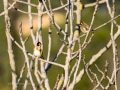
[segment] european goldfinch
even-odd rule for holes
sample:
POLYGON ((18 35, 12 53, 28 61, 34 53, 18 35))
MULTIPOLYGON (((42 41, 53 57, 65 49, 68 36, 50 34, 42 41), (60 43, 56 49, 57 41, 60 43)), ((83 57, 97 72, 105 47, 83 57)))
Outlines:
POLYGON ((36 47, 34 47, 34 55, 39 58, 43 58, 43 53, 41 49, 41 44, 42 43, 38 42, 36 47))
POLYGON ((83 33, 87 33, 89 29, 89 27, 86 23, 82 22, 84 23, 80 23, 80 28, 83 33))

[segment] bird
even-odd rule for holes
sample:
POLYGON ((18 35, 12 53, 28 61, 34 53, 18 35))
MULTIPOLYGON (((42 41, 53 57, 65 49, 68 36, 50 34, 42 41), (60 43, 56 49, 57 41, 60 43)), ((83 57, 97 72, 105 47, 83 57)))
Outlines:
MULTIPOLYGON (((89 29, 89 25, 87 25, 87 24, 83 22, 79 24, 81 31, 86 34, 87 33, 89 29)), ((91 32, 92 32, 92 31, 91 30, 91 32)))
POLYGON ((36 47, 34 47, 34 55, 39 58, 43 58, 43 52, 41 48, 41 44, 42 43, 38 42, 36 47))

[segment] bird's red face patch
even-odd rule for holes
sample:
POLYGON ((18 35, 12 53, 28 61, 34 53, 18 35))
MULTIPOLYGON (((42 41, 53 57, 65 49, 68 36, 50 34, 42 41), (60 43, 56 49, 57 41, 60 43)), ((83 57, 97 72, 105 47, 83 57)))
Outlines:
POLYGON ((37 46, 40 46, 41 43, 39 42, 38 41, 37 46))
POLYGON ((40 44, 37 44, 37 46, 40 46, 40 44))

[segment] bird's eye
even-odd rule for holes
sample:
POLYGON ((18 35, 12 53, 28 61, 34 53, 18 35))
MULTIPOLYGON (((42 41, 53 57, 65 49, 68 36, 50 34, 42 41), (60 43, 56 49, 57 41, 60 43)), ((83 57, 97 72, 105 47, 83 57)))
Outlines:
POLYGON ((80 25, 83 25, 83 23, 80 23, 80 25))

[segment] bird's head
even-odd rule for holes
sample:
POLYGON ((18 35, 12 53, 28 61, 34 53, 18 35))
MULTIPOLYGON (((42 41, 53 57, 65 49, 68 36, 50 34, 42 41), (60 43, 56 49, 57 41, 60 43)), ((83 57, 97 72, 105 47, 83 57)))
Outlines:
POLYGON ((84 23, 82 22, 78 25, 81 27, 85 26, 84 25, 84 23))
POLYGON ((82 21, 79 25, 81 25, 79 26, 83 25, 82 21))
POLYGON ((38 41, 37 46, 41 46, 41 43, 39 42, 38 41))

